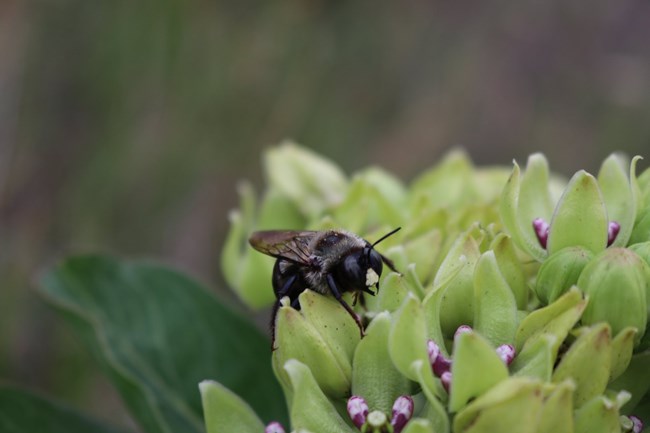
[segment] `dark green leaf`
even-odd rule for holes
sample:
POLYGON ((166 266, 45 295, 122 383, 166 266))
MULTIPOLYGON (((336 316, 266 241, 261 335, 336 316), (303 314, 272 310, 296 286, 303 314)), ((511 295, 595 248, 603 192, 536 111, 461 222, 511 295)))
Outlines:
POLYGON ((2 386, 0 390, 0 433, 28 433, 37 432, 60 433, 121 433, 125 431, 101 423, 85 416, 72 409, 47 399, 30 393, 26 391, 2 386))
POLYGON ((147 432, 204 432, 198 382, 207 379, 216 380, 246 400, 263 420, 286 419, 283 396, 271 370, 270 342, 248 321, 234 313, 196 283, 179 273, 154 264, 122 262, 111 258, 96 256, 69 258, 43 279, 42 290, 48 300, 60 310, 99 359, 106 372, 118 389, 133 415, 147 432))

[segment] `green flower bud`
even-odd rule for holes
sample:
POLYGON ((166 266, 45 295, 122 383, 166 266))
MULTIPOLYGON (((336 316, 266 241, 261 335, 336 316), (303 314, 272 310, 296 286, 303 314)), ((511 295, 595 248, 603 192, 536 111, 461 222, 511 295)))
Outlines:
POLYGON ((550 381, 554 362, 554 351, 559 344, 557 342, 557 337, 551 334, 542 334, 539 338, 535 338, 529 343, 525 344, 522 352, 517 355, 510 366, 510 369, 514 376, 524 376, 533 378, 537 378, 546 382, 550 381))
POLYGON ((306 149, 289 142, 285 142, 278 146, 270 149, 265 156, 264 162, 270 186, 292 200, 305 216, 311 219, 320 215, 324 210, 341 202, 345 195, 348 186, 345 176, 335 164, 306 149))
MULTIPOLYGON (((357 325, 347 312, 334 300, 306 289, 300 296, 301 312, 285 305, 280 308, 277 315, 275 344, 277 348, 273 353, 274 363, 280 367, 290 359, 295 359, 308 366, 312 371, 317 382, 325 394, 333 398, 343 397, 349 393, 352 373, 352 356, 360 338, 357 325)), ((286 388, 288 382, 282 371, 277 372, 286 388)))
POLYGON ((650 205, 650 168, 646 168, 642 174, 638 176, 637 185, 638 186, 639 202, 646 206, 650 205))
POLYGON ((414 418, 408 423, 406 427, 401 433, 435 433, 436 431, 428 420, 418 418, 414 418))
POLYGON ((606 205, 608 217, 610 221, 617 221, 620 225, 621 229, 612 245, 616 247, 626 245, 630 237, 637 214, 637 202, 639 197, 637 181, 635 171, 636 164, 640 157, 635 157, 629 165, 629 172, 625 169, 628 164, 628 159, 618 154, 612 154, 602 163, 598 176, 598 183, 601 190, 606 205))
POLYGON ((537 433, 573 433, 573 393, 576 387, 571 380, 567 380, 556 385, 545 385, 546 389, 543 407, 539 420, 539 424, 537 433))
POLYGON ((634 413, 642 399, 650 392, 650 351, 645 351, 633 355, 625 371, 609 384, 608 387, 613 390, 624 390, 631 393, 630 401, 625 406, 625 413, 634 413))
POLYGON ((387 224, 392 227, 401 226, 405 220, 406 212, 404 204, 406 197, 388 197, 376 186, 363 176, 359 175, 354 178, 342 203, 333 210, 333 218, 338 221, 345 221, 346 228, 355 232, 367 232, 368 228, 387 224), (358 211, 364 209, 363 213, 358 211), (396 200, 391 202, 391 198, 396 200))
POLYGON ((615 335, 630 325, 640 331, 636 338, 637 344, 644 333, 647 321, 647 305, 648 265, 635 253, 629 249, 619 248, 609 248, 596 257, 585 267, 578 280, 578 286, 589 296, 589 303, 582 317, 582 323, 588 325, 603 321, 609 322, 615 335))
POLYGON ((574 394, 574 404, 578 408, 592 398, 604 392, 611 373, 612 348, 611 337, 611 327, 606 323, 601 323, 593 326, 582 333, 565 354, 553 373, 552 381, 558 383, 568 379, 574 380, 576 387, 574 394))
POLYGON ((532 225, 533 219, 542 218, 548 221, 553 213, 553 204, 549 187, 549 177, 547 160, 540 154, 534 154, 529 157, 525 173, 522 177, 518 164, 514 162, 513 170, 503 190, 500 203, 500 215, 505 228, 518 246, 536 260, 543 261, 547 254, 545 248, 540 245, 532 225))
POLYGON ((619 413, 622 406, 629 398, 629 393, 622 391, 613 399, 600 395, 594 397, 577 410, 575 414, 575 433, 607 433, 620 431, 620 424, 619 413))
POLYGON ((381 289, 377 295, 365 297, 365 304, 368 311, 366 314, 374 314, 371 312, 377 312, 386 311, 393 312, 399 309, 409 292, 413 291, 410 286, 405 280, 404 276, 390 271, 386 276, 382 275, 380 282, 381 289))
POLYGON ((501 273, 495 255, 493 251, 487 251, 479 258, 474 274, 474 295, 475 303, 473 324, 477 332, 488 339, 495 346, 513 342, 517 326, 517 307, 515 298, 511 289, 501 273))
POLYGON ((457 414, 453 423, 453 431, 457 433, 491 433, 496 432, 509 433, 533 433, 538 431, 537 421, 542 411, 543 399, 543 382, 526 378, 510 378, 497 384, 488 391, 478 397, 457 414))
POLYGON ((461 333, 455 338, 451 372, 452 378, 450 393, 449 406, 449 412, 459 412, 471 399, 479 396, 495 385, 508 377, 508 372, 507 368, 491 344, 477 333, 470 331, 461 333))
POLYGON ((516 252, 512 238, 504 233, 500 233, 495 238, 488 249, 493 250, 501 273, 507 282, 515 297, 518 310, 522 310, 527 307, 529 295, 529 289, 526 282, 526 276, 523 269, 522 264, 516 252))
POLYGON ((293 201, 279 191, 273 188, 269 188, 264 195, 261 204, 255 226, 255 230, 268 230, 275 229, 279 227, 303 227, 308 223, 305 217, 300 211, 293 201))
POLYGON ((587 264, 594 256, 592 252, 580 246, 572 246, 563 249, 552 254, 544 261, 538 272, 535 286, 535 292, 543 304, 547 304, 552 303, 577 283, 579 277, 582 271, 587 264))
POLYGON ((243 400, 218 382, 206 380, 199 384, 202 400, 203 410, 207 433, 218 433, 228 431, 233 431, 244 433, 261 433, 264 429, 264 425, 254 412, 252 408, 243 400))
POLYGON ((454 276, 444 287, 439 311, 441 328, 444 335, 450 337, 460 325, 472 323, 474 318, 474 270, 480 257, 479 245, 477 241, 472 235, 472 229, 460 237, 456 241, 442 263, 434 280, 434 286, 440 286, 446 280, 448 276, 453 274, 454 276))
POLYGON ((440 207, 450 207, 454 208, 462 203, 470 203, 474 200, 474 195, 469 196, 468 192, 471 191, 473 167, 471 162, 465 153, 461 151, 452 151, 445 156, 442 161, 433 168, 416 178, 410 187, 412 203, 417 203, 423 196, 431 203, 435 203, 440 207))
POLYGON ((389 333, 388 348, 391 358, 396 368, 405 376, 414 381, 418 381, 418 376, 413 364, 416 360, 426 365, 428 361, 428 356, 426 346, 427 338, 425 316, 420 302, 414 295, 409 294, 401 307, 395 314, 393 322, 389 333))
MULTIPOLYGON (((444 345, 445 341, 440 324, 440 315, 441 303, 447 285, 454 276, 454 274, 450 274, 450 278, 447 280, 442 282, 442 285, 431 290, 424 299, 422 304, 425 315, 427 327, 427 335, 435 342, 442 354, 449 355, 444 345)), ((458 273, 462 268, 458 267, 457 270, 458 273)))
POLYGON ((247 244, 247 239, 254 227, 255 209, 255 194, 249 183, 242 183, 239 188, 240 202, 240 210, 231 212, 229 217, 231 226, 225 241, 221 257, 221 266, 225 280, 228 284, 247 305, 254 308, 260 308, 273 303, 274 295, 269 283, 268 277, 271 273, 274 262, 272 258, 262 256, 251 252, 247 244))
POLYGON ((647 242, 650 238, 650 205, 648 205, 640 211, 639 216, 635 223, 633 230, 630 237, 629 243, 633 244, 638 243, 647 242))
POLYGON ((406 253, 410 263, 415 264, 415 271, 418 278, 424 285, 428 285, 433 279, 435 268, 435 264, 438 259, 438 253, 442 247, 443 239, 442 231, 434 229, 413 239, 407 239, 404 244, 406 253))
POLYGON ((612 341, 612 357, 611 366, 610 381, 615 379, 623 373, 627 369, 632 357, 634 345, 634 338, 638 330, 635 328, 629 327, 622 330, 612 341))
POLYGON ((551 341, 552 345, 552 359, 554 363, 560 344, 564 341, 570 331, 580 318, 587 304, 581 292, 575 286, 566 293, 551 304, 543 308, 533 311, 521 321, 515 336, 515 348, 518 354, 526 351, 526 346, 534 343, 535 340, 545 335, 551 335, 555 338, 551 341))
POLYGON ((450 432, 450 423, 449 416, 438 398, 431 400, 427 400, 419 414, 419 417, 429 420, 434 432, 450 432))
POLYGON ((389 335, 391 324, 390 313, 382 312, 375 317, 366 330, 366 335, 357 346, 354 354, 352 376, 352 395, 359 395, 364 397, 369 407, 389 414, 394 401, 398 396, 411 393, 411 382, 398 371, 391 360, 388 348, 389 335))
POLYGON ((579 171, 571 179, 557 205, 551 221, 547 248, 550 255, 568 246, 581 246, 595 253, 602 251, 607 246, 608 236, 608 223, 607 212, 603 198, 595 178, 584 171, 579 171))
POLYGON ((355 433, 354 429, 341 417, 336 409, 328 399, 321 389, 315 378, 312 370, 304 364, 294 359, 290 359, 283 365, 289 380, 294 397, 290 409, 290 415, 293 427, 297 430, 302 429, 320 433, 355 433))

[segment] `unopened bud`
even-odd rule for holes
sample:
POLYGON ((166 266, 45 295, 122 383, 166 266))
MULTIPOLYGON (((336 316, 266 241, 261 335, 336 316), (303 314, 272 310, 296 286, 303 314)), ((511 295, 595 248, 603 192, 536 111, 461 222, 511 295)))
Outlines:
POLYGON ((637 344, 645 332, 647 321, 647 304, 646 293, 647 279, 650 271, 646 262, 630 249, 617 247, 610 247, 598 255, 583 269, 577 284, 589 297, 589 301, 581 319, 583 324, 589 325, 604 321, 610 324, 615 335, 625 328, 631 326, 639 329, 636 339, 637 344))
POLYGON ((454 335, 454 339, 456 339, 461 334, 473 332, 473 330, 471 326, 467 325, 462 325, 458 327, 454 335))
POLYGON ((264 430, 264 433, 285 433, 285 429, 283 427, 279 422, 273 421, 266 426, 264 430))
POLYGON ((608 237, 607 246, 608 246, 612 245, 620 231, 621 227, 619 223, 615 221, 610 221, 608 224, 608 237))
POLYGON ((448 359, 443 355, 438 346, 433 340, 429 340, 427 343, 428 354, 430 363, 433 371, 436 376, 439 377, 445 372, 450 371, 451 365, 451 360, 448 359))
POLYGON ((387 427, 388 421, 386 414, 377 410, 375 410, 368 414, 367 419, 367 425, 370 429, 370 431, 374 431, 378 430, 383 431, 382 428, 387 427))
POLYGON ((515 358, 516 354, 514 346, 508 344, 504 344, 497 347, 496 351, 499 356, 505 364, 509 366, 515 358))
POLYGON ((592 252, 581 246, 569 246, 551 254, 543 263, 538 272, 534 289, 539 299, 545 304, 551 304, 570 289, 578 280, 583 269, 595 255, 592 252))
POLYGON ((449 393, 450 388, 451 384, 452 376, 452 373, 449 371, 443 373, 440 377, 441 382, 445 390, 449 393))
POLYGON ((393 427, 395 433, 400 433, 406 424, 411 418, 413 414, 414 406, 413 400, 410 396, 404 395, 396 399, 392 409, 392 415, 391 424, 393 427))
POLYGON ((547 247, 548 238, 550 226, 543 218, 537 218, 533 220, 532 224, 538 240, 543 248, 547 247))
POLYGON ((347 406, 347 411, 353 423, 356 427, 360 429, 365 423, 368 416, 369 408, 366 402, 362 397, 358 396, 353 396, 348 399, 347 406))
POLYGON ((633 425, 632 432, 635 433, 640 433, 643 431, 644 425, 641 419, 636 416, 632 415, 629 415, 628 418, 632 421, 633 425))

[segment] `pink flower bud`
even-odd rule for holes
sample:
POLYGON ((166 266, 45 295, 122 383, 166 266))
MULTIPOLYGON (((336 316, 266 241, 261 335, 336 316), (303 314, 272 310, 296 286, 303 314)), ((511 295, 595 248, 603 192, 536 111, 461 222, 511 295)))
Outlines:
POLYGON ((397 398, 394 403, 392 410, 392 415, 391 424, 393 427, 394 433, 400 433, 406 424, 411 418, 413 414, 414 406, 413 400, 410 396, 404 395, 397 398))
POLYGON ((353 396, 348 399, 347 406, 347 410, 350 417, 353 423, 356 427, 360 429, 365 423, 369 412, 369 408, 366 402, 362 397, 358 396, 353 396))
POLYGON ((619 223, 615 221, 610 221, 608 224, 608 241, 607 246, 610 246, 615 240, 621 228, 619 223))
POLYGON ((532 224, 538 239, 542 247, 546 249, 547 243, 550 226, 544 219, 540 218, 534 219, 532 224))
POLYGON ((451 360, 447 359, 441 352, 438 345, 432 340, 429 340, 427 343, 428 354, 430 363, 433 371, 436 376, 439 377, 445 372, 450 370, 451 364, 451 360))
POLYGON ((449 393, 450 387, 451 386, 452 374, 450 371, 444 373, 440 376, 441 382, 446 391, 449 393))
POLYGON ((265 428, 264 433, 285 433, 285 429, 283 427, 279 422, 273 421, 268 424, 265 428))
POLYGON ((632 421, 633 425, 632 433, 641 433, 643 430, 644 425, 641 419, 636 416, 632 415, 629 415, 628 418, 632 421))
POLYGON ((499 356, 508 367, 514 359, 516 355, 514 346, 508 344, 504 344, 497 347, 496 351, 499 356))
POLYGON ((464 333, 472 332, 474 330, 468 325, 462 325, 458 327, 454 335, 454 338, 456 338, 460 335, 464 333))

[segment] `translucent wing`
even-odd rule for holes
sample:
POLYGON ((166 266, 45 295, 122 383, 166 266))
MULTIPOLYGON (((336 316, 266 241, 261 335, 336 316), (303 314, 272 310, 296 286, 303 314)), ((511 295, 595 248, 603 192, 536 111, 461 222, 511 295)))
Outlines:
POLYGON ((283 259, 298 264, 309 266, 311 265, 311 254, 309 245, 312 240, 319 232, 315 231, 298 231, 276 230, 260 231, 255 232, 250 236, 249 241, 250 245, 258 251, 273 257, 283 259))

